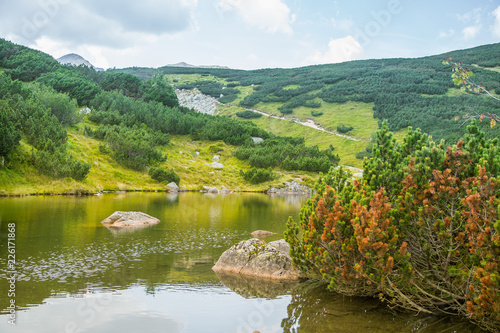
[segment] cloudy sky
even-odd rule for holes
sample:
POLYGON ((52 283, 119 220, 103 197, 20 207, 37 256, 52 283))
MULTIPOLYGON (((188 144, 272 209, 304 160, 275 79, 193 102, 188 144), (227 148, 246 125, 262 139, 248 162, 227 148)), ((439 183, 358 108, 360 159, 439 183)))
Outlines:
POLYGON ((138 66, 156 67, 183 61, 198 65, 224 65, 233 68, 250 69, 270 67, 297 67, 306 65, 339 62, 358 59, 426 56, 453 50, 500 42, 500 0, 364 0, 340 0, 336 1, 310 0, 75 0, 0 0, 0 37, 14 42, 41 50, 57 58, 68 53, 78 53, 95 65, 102 68, 138 66))

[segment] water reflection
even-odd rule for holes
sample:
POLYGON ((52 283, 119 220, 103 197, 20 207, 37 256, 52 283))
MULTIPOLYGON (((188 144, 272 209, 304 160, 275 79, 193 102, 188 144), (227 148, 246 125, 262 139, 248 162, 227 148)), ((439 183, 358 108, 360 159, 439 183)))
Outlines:
POLYGON ((233 291, 245 298, 257 297, 269 299, 276 298, 279 296, 286 295, 292 288, 296 287, 299 283, 298 281, 281 281, 283 282, 241 276, 233 274, 229 274, 221 272, 215 272, 222 284, 229 288, 233 291))
MULTIPOLYGON (((149 286, 159 286, 163 284, 196 283, 213 285, 219 282, 211 268, 223 251, 243 239, 250 238, 250 232, 256 229, 265 229, 282 233, 289 215, 297 216, 301 203, 290 205, 281 198, 270 198, 262 194, 239 194, 207 196, 199 193, 111 193, 96 197, 33 197, 0 199, 0 234, 7 234, 7 223, 16 223, 16 269, 18 273, 16 304, 22 308, 40 304, 49 296, 61 292, 76 294, 89 283, 110 288, 125 289, 138 281, 149 286), (99 223, 115 211, 142 211, 161 220, 159 224, 142 229, 128 230, 109 230, 99 223), (254 209, 251 202, 269 202, 254 209)), ((3 296, 8 294, 6 244, 0 240, 0 310, 4 314, 10 300, 3 296)))
POLYGON ((386 305, 373 298, 348 297, 329 292, 325 284, 314 281, 309 281, 300 284, 291 291, 292 296, 291 301, 287 308, 287 317, 282 322, 283 332, 287 333, 308 332, 315 332, 320 333, 325 332, 366 332, 375 333, 398 332, 447 333, 457 332, 478 333, 482 331, 467 323, 452 317, 422 316, 409 313, 391 312, 386 305))

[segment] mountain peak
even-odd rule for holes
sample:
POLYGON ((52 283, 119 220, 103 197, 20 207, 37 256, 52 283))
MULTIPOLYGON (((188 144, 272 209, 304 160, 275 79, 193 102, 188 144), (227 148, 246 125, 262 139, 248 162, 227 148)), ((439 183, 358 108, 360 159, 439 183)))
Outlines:
POLYGON ((180 67, 199 68, 211 68, 218 69, 216 68, 223 69, 228 69, 230 68, 226 66, 212 65, 195 65, 189 64, 183 61, 182 62, 178 62, 180 63, 166 65, 166 67, 180 67))
POLYGON ((57 59, 56 60, 60 63, 66 65, 70 65, 77 66, 84 65, 88 67, 92 68, 98 71, 102 71, 103 69, 102 68, 98 68, 94 66, 87 60, 81 56, 77 54, 73 53, 69 53, 69 54, 63 56, 57 59))

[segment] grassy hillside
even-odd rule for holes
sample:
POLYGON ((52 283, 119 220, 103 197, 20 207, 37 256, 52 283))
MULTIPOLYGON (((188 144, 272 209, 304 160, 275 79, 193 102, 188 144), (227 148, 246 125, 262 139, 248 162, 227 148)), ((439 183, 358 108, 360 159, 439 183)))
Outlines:
MULTIPOLYGON (((181 188, 195 191, 207 185, 242 191, 267 189, 270 185, 279 186, 286 180, 298 179, 310 184, 314 175, 307 172, 325 172, 339 161, 330 148, 322 151, 315 146, 305 145, 302 139, 277 136, 250 123, 235 118, 204 115, 180 106, 172 86, 162 75, 152 75, 150 80, 144 81, 129 73, 99 72, 84 66, 62 66, 49 55, 0 39, 0 194, 53 193, 79 193, 112 190, 160 190, 165 188, 165 183, 181 180, 181 188), (219 160, 224 166, 221 170, 208 166, 215 154, 219 155, 219 160), (265 142, 258 146, 254 146, 252 137, 261 137, 265 142), (247 181, 240 173, 248 170, 247 181), (164 180, 162 185, 153 179, 164 180)), ((218 89, 218 84, 229 84, 227 80, 203 80, 204 74, 193 76, 189 81, 206 82, 204 89, 218 89)), ((238 92, 229 88, 224 92, 238 92)))
MULTIPOLYGON (((134 171, 119 164, 108 154, 104 154, 99 151, 99 145, 103 142, 90 138, 83 134, 83 123, 68 129, 69 144, 68 151, 79 160, 88 162, 92 166, 86 179, 82 181, 76 181, 70 178, 57 179, 40 174, 29 161, 31 156, 32 147, 22 140, 20 145, 9 159, 4 168, 0 168, 0 195, 13 194, 74 193, 95 193, 101 191, 137 190, 154 191, 162 191, 167 189, 165 184, 152 180, 146 171, 134 171)), ((236 148, 221 141, 212 142, 208 141, 194 141, 188 136, 174 135, 168 145, 159 147, 163 154, 167 154, 167 160, 158 165, 167 169, 173 169, 181 178, 180 187, 187 190, 200 190, 205 186, 213 186, 221 189, 222 185, 231 190, 240 191, 261 191, 273 186, 281 186, 285 181, 298 180, 311 185, 317 176, 313 173, 305 172, 284 172, 277 170, 277 178, 273 181, 256 185, 252 185, 240 177, 239 170, 249 170, 249 164, 234 157, 233 154, 236 148), (214 169, 206 164, 211 163, 214 155, 220 155, 219 162, 224 165, 224 169, 214 169)))

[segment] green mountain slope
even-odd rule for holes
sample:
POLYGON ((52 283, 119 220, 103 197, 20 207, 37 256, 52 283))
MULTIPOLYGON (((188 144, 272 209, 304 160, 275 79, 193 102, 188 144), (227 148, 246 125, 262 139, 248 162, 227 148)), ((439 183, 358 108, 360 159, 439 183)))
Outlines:
MULTIPOLYGON (((464 129, 454 118, 470 112, 500 112, 500 105, 489 99, 460 92, 450 79, 451 68, 442 65, 443 58, 449 56, 472 67, 477 82, 481 82, 492 92, 500 95, 500 43, 463 50, 453 51, 445 54, 414 59, 389 59, 354 61, 337 64, 312 66, 290 69, 267 69, 248 71, 239 70, 165 67, 156 69, 132 68, 117 70, 145 77, 155 72, 165 74, 180 88, 198 88, 204 93, 220 98, 221 102, 230 103, 241 107, 261 110, 287 118, 312 119, 326 129, 335 131, 338 125, 353 126, 351 134, 360 139, 370 138, 371 125, 363 126, 374 121, 366 119, 366 107, 371 107, 376 122, 387 119, 391 130, 396 131, 412 126, 432 135, 437 140, 444 139, 452 143, 464 133, 464 129), (348 102, 365 103, 353 109, 337 112, 348 102), (312 113, 324 115, 314 117, 312 113)), ((487 136, 499 136, 500 128, 487 132, 487 136)))
POLYGON ((225 117, 205 115, 178 105, 178 101, 173 89, 163 77, 157 75, 145 82, 127 73, 99 72, 84 66, 63 66, 46 54, 0 39, 0 194, 91 192, 106 190, 154 190, 165 188, 166 183, 180 179, 184 189, 201 189, 203 185, 225 186, 235 190, 262 190, 290 179, 303 177, 305 181, 311 181, 308 172, 326 171, 338 162, 338 158, 329 148, 322 151, 316 147, 305 146, 303 139, 276 136, 251 123, 225 117), (225 164, 222 169, 208 165, 216 155, 225 164), (252 137, 262 138, 264 142, 256 146, 252 137))

